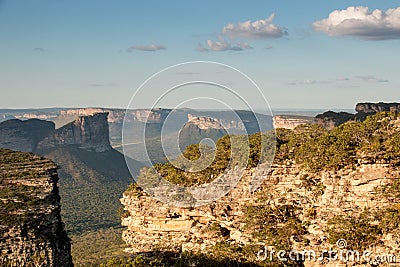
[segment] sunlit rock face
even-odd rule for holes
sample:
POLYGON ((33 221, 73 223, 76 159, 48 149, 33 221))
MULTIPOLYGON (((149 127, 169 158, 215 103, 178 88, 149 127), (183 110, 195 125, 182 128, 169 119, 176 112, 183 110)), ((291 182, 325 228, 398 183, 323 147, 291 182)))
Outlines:
POLYGON ((357 112, 370 113, 389 112, 400 112, 400 103, 386 103, 380 102, 378 103, 358 103, 355 108, 357 112))
POLYGON ((109 129, 107 119, 108 113, 97 113, 93 115, 81 116, 74 121, 58 129, 38 144, 38 149, 44 149, 62 145, 76 145, 84 149, 90 149, 99 152, 109 151, 111 147, 109 140, 109 129))
POLYGON ((278 128, 293 129, 298 126, 300 125, 309 124, 313 124, 317 122, 316 118, 304 116, 283 115, 273 116, 274 128, 278 128))
MULTIPOLYGON (((258 244, 262 249, 265 245, 254 239, 253 230, 246 225, 248 214, 246 210, 248 206, 269 205, 273 208, 284 206, 294 206, 296 211, 292 216, 300 221, 305 227, 306 231, 301 240, 296 236, 292 236, 288 229, 286 238, 291 242, 292 248, 299 251, 308 250, 322 251, 331 248, 332 244, 328 242, 328 221, 336 215, 344 215, 359 216, 366 209, 370 211, 387 208, 394 203, 377 196, 376 191, 379 187, 391 184, 395 178, 400 176, 400 170, 384 162, 377 162, 370 158, 360 158, 356 168, 349 167, 336 171, 322 171, 316 174, 311 174, 303 170, 301 166, 290 160, 286 160, 272 165, 261 188, 254 194, 249 193, 249 183, 254 169, 248 170, 234 189, 225 196, 208 205, 192 208, 181 208, 170 206, 156 200, 140 190, 133 190, 125 192, 121 201, 127 213, 122 219, 122 225, 127 227, 122 236, 127 245, 126 251, 132 253, 143 253, 155 251, 170 251, 179 253, 183 251, 207 253, 214 245, 222 241, 234 245, 245 246, 251 244, 258 244)), ((375 255, 390 253, 395 255, 400 253, 400 237, 392 233, 382 235, 377 245, 371 247, 370 251, 375 255)), ((318 266, 319 262, 305 260, 304 266, 318 266)), ((324 262, 329 266, 339 266, 337 262, 324 262)), ((276 227, 287 227, 283 223, 278 222, 276 227)), ((360 262, 353 266, 368 266, 360 262)))

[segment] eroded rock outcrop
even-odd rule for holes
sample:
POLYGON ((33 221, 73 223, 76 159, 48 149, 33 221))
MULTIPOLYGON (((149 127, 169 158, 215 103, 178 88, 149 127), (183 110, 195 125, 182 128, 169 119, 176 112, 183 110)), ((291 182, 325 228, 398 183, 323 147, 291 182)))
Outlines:
POLYGON ((50 135, 38 144, 38 149, 42 150, 62 145, 78 145, 80 148, 93 150, 97 152, 102 152, 110 150, 111 146, 109 140, 109 131, 107 119, 108 113, 97 113, 93 115, 81 116, 74 121, 54 131, 54 133, 50 135))
POLYGON ((73 266, 70 250, 70 241, 64 228, 60 213, 60 198, 57 185, 58 179, 57 166, 49 160, 29 153, 16 152, 0 148, 0 262, 0 266, 31 266, 68 267, 73 266))
MULTIPOLYGON (((235 188, 223 197, 211 204, 196 208, 179 208, 166 205, 148 196, 142 191, 137 189, 125 192, 121 201, 128 213, 122 220, 122 224, 128 227, 123 234, 123 238, 129 247, 125 250, 131 253, 146 252, 157 250, 179 252, 185 251, 192 252, 205 252, 221 241, 227 242, 231 246, 255 245, 262 249, 269 244, 254 239, 254 230, 246 223, 249 218, 255 219, 257 215, 248 212, 248 207, 267 206, 271 212, 277 212, 277 214, 267 214, 274 219, 275 229, 281 227, 286 238, 295 251, 311 250, 321 253, 325 250, 336 248, 328 240, 329 232, 328 221, 335 216, 342 215, 360 216, 365 210, 372 211, 382 210, 394 203, 377 195, 377 188, 391 184, 400 174, 399 169, 393 168, 384 162, 379 163, 363 159, 355 168, 345 168, 339 171, 325 171, 315 174, 311 174, 302 170, 299 165, 289 160, 272 166, 259 192, 253 195, 249 193, 248 186, 253 170, 249 170, 235 188), (306 229, 301 239, 290 226, 279 219, 290 211, 276 207, 293 207, 292 216, 306 229)), ((392 233, 382 235, 375 245, 370 247, 371 255, 400 255, 400 237, 392 233)), ((325 260, 323 261, 305 261, 304 266, 318 266, 323 263, 327 266, 341 266, 342 262, 325 260)), ((356 265, 368 266, 381 264, 371 261, 357 262, 356 265)), ((251 256, 256 257, 256 252, 251 256)))

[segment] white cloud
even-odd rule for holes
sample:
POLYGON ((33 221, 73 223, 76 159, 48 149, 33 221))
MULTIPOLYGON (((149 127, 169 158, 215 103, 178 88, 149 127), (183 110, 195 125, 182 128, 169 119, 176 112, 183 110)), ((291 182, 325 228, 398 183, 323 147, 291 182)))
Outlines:
POLYGON ((167 48, 163 45, 159 44, 149 44, 147 45, 138 45, 132 46, 127 49, 128 52, 132 52, 133 50, 150 51, 155 51, 165 49, 167 48))
POLYGON ((390 81, 386 79, 384 79, 378 78, 372 75, 369 75, 365 76, 356 76, 356 78, 361 79, 361 80, 373 83, 374 82, 381 83, 385 83, 390 81))
POLYGON ((286 30, 283 29, 279 26, 272 23, 275 17, 275 14, 272 14, 269 18, 262 20, 240 22, 236 24, 229 24, 224 27, 222 31, 222 34, 226 35, 232 38, 237 38, 237 37, 249 39, 275 38, 283 37, 288 34, 286 30))
POLYGON ((206 42, 209 49, 215 51, 222 51, 231 50, 231 45, 227 41, 220 37, 218 41, 207 40, 207 42, 206 42))
POLYGON ((318 82, 315 80, 307 79, 303 81, 303 84, 314 84, 318 82))
POLYGON ((391 9, 384 11, 378 9, 371 11, 366 7, 360 6, 356 7, 352 6, 344 10, 336 10, 330 13, 328 18, 313 22, 313 26, 314 30, 328 34, 330 36, 353 36, 367 40, 377 40, 400 39, 400 7, 391 9))
POLYGON ((338 78, 337 76, 336 81, 347 81, 351 80, 347 77, 341 76, 339 77, 338 78))
POLYGON ((221 36, 218 36, 218 40, 216 41, 211 40, 207 40, 206 44, 207 46, 205 47, 201 44, 198 45, 197 50, 201 52, 212 51, 240 51, 249 49, 253 49, 252 48, 248 43, 244 42, 240 42, 232 44, 226 40, 221 36))

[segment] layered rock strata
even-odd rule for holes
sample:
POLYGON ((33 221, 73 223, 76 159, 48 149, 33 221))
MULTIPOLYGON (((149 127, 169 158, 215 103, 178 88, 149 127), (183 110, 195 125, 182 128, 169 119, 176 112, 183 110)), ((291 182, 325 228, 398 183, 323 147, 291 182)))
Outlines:
POLYGON ((33 266, 66 267, 73 266, 70 250, 71 245, 63 224, 60 213, 60 198, 57 185, 58 180, 57 167, 54 163, 44 158, 28 153, 15 152, 10 150, 0 149, 0 241, 0 266, 33 266))
POLYGON ((109 129, 107 119, 108 113, 97 113, 93 115, 81 116, 74 121, 56 130, 52 134, 48 136, 38 144, 38 149, 45 149, 62 145, 76 145, 84 149, 90 149, 99 152, 109 151, 111 147, 109 140, 109 129))
MULTIPOLYGON (((335 247, 327 241, 328 234, 328 221, 337 215, 345 215, 357 216, 366 210, 370 211, 384 209, 393 203, 377 195, 377 188, 391 184, 400 174, 399 170, 391 167, 385 163, 379 163, 364 159, 354 168, 346 168, 339 171, 324 171, 317 174, 310 174, 304 171, 292 161, 288 161, 278 164, 274 164, 268 173, 260 191, 254 195, 250 194, 248 186, 253 170, 248 170, 236 187, 225 196, 211 204, 195 208, 183 208, 171 207, 156 200, 139 190, 126 191, 121 201, 128 213, 122 220, 122 224, 128 228, 123 233, 123 238, 128 247, 126 251, 133 253, 151 252, 157 250, 164 250, 176 252, 188 251, 195 252, 205 252, 219 242, 224 241, 232 245, 259 245, 263 248, 264 243, 259 243, 253 238, 253 234, 246 225, 246 207, 268 203, 272 208, 286 205, 296 207, 296 215, 306 227, 305 242, 298 240, 296 236, 287 236, 291 241, 292 247, 298 251, 309 250, 319 252, 335 247), (216 236, 212 229, 218 227, 220 234, 216 236)), ((377 244, 369 249, 375 256, 390 253, 394 255, 400 255, 400 237, 392 234, 384 234, 377 244)), ((318 266, 322 262, 305 260, 305 266, 318 266)), ((337 262, 324 262, 325 266, 339 266, 337 262)))

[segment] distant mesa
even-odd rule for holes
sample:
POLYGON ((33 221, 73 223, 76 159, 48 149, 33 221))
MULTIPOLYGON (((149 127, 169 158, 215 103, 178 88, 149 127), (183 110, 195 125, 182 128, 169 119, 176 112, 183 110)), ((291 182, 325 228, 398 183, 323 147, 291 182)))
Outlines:
POLYGON ((30 119, 23 121, 16 119, 5 121, 0 124, 0 147, 25 152, 33 152, 61 145, 75 145, 81 148, 86 149, 93 150, 97 152, 103 152, 111 149, 109 138, 109 130, 107 120, 108 113, 99 113, 89 116, 80 116, 74 121, 56 130, 53 122, 36 119, 30 119))
POLYGON ((216 119, 211 117, 201 116, 197 116, 190 114, 188 114, 188 123, 196 125, 199 128, 204 130, 209 129, 230 129, 245 130, 245 127, 242 121, 232 120, 227 122, 227 121, 220 119, 216 119))
POLYGON ((23 121, 16 119, 12 119, 0 123, 0 147, 24 152, 33 152, 36 148, 39 141, 40 141, 53 132, 55 128, 54 124, 55 123, 36 119, 31 119, 23 121))
POLYGON ((360 113, 369 113, 388 112, 393 112, 397 113, 400 112, 400 103, 386 103, 381 102, 377 103, 358 103, 356 106, 355 110, 360 113))
POLYGON ((300 125, 307 124, 315 124, 317 121, 317 119, 313 117, 304 116, 284 115, 277 115, 279 116, 274 116, 273 120, 274 124, 274 128, 280 128, 293 129, 298 126, 300 125))
POLYGON ((107 121, 108 113, 97 113, 93 115, 81 116, 74 121, 56 130, 50 135, 45 138, 38 145, 38 149, 42 150, 62 145, 76 145, 83 149, 93 150, 97 152, 104 152, 110 150, 111 146, 109 140, 109 129, 107 121))
POLYGON ((140 109, 132 110, 118 109, 96 108, 81 108, 77 109, 69 109, 60 111, 59 117, 58 119, 62 121, 69 118, 75 118, 79 116, 86 116, 93 115, 99 113, 109 113, 108 120, 109 123, 122 123, 126 114, 126 120, 131 121, 149 122, 153 123, 162 122, 166 117, 171 110, 167 109, 160 109, 156 108, 152 109, 140 109))

